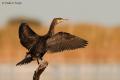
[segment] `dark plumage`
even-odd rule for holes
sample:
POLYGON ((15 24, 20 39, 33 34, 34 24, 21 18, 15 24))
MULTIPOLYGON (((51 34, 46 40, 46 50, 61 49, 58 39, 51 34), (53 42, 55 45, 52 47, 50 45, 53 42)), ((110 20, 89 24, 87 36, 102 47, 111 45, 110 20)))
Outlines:
POLYGON ((47 51, 56 52, 58 52, 66 50, 71 50, 79 48, 84 48, 88 43, 89 42, 79 37, 73 35, 69 33, 63 32, 59 32, 55 34, 54 33, 54 26, 59 23, 63 21, 64 20, 66 19, 60 18, 54 18, 50 26, 50 28, 48 32, 48 33, 43 36, 41 36, 35 33, 27 24, 28 23, 21 23, 20 27, 19 28, 19 36, 21 44, 27 49, 28 49, 28 51, 25 58, 23 60, 16 64, 16 65, 20 65, 24 64, 29 63, 34 60, 37 60, 38 61, 38 65, 39 63, 38 59, 40 59, 42 60, 42 58, 47 51))

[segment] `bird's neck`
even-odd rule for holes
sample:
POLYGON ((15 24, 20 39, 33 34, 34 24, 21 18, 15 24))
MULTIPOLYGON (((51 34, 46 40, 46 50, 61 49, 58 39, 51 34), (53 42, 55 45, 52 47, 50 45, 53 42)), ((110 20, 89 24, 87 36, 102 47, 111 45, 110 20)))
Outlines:
POLYGON ((48 34, 48 35, 52 36, 54 33, 54 29, 55 25, 56 25, 54 21, 52 21, 52 22, 49 29, 48 34))

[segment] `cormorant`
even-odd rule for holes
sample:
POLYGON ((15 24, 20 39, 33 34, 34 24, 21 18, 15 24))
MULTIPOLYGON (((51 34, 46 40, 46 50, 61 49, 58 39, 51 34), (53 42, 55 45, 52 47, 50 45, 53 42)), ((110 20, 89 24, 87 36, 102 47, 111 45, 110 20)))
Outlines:
POLYGON ((58 24, 67 19, 59 18, 54 18, 51 24, 48 33, 43 36, 41 36, 37 34, 29 27, 27 23, 24 23, 26 22, 20 24, 19 29, 19 34, 20 42, 27 50, 28 48, 28 52, 26 54, 25 58, 23 60, 16 64, 16 65, 20 65, 29 63, 34 60, 38 60, 37 61, 39 65, 39 59, 41 59, 41 61, 44 55, 47 51, 54 52, 58 52, 66 50, 71 50, 79 48, 84 48, 88 43, 89 42, 79 37, 66 32, 59 32, 55 34, 54 31, 54 27, 58 24))

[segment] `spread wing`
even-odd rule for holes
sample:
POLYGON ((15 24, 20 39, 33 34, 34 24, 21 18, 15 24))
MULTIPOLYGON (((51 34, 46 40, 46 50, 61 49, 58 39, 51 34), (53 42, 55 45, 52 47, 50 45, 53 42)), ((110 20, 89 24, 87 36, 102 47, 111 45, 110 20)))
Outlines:
POLYGON ((23 46, 29 50, 37 41, 39 37, 33 30, 32 32, 32 30, 26 23, 22 23, 19 28, 19 35, 20 41, 23 46))
POLYGON ((80 48, 84 48, 88 43, 89 42, 81 38, 65 32, 59 32, 57 33, 47 40, 47 46, 48 50, 50 50, 52 52, 57 52, 66 50, 70 50, 80 48))

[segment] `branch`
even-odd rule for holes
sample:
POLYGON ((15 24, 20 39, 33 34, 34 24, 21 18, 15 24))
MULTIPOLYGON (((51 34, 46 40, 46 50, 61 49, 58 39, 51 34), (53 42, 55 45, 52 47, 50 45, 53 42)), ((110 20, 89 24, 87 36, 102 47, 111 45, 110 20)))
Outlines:
POLYGON ((39 80, 40 76, 45 69, 48 65, 48 62, 46 61, 42 61, 44 62, 41 62, 39 66, 35 71, 33 76, 33 80, 39 80))

